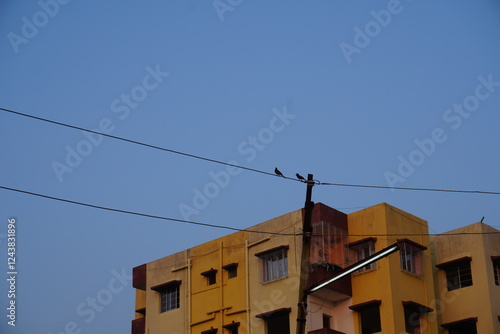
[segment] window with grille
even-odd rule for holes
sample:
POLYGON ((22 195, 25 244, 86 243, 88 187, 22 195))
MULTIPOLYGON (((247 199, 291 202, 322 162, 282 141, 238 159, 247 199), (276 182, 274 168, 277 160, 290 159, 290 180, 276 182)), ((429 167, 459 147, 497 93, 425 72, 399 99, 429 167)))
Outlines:
POLYGON ((447 286, 449 291, 455 290, 469 286, 472 286, 472 274, 471 269, 470 262, 464 262, 451 266, 450 266, 445 269, 446 271, 447 286))
MULTIPOLYGON (((368 238, 349 244, 349 248, 354 252, 355 261, 358 262, 363 260, 375 253, 375 244, 376 238, 368 238)), ((365 266, 356 272, 362 272, 367 270, 376 269, 376 264, 375 262, 365 266)))
POLYGON ((173 286, 166 287, 161 293, 161 313, 166 312, 180 307, 180 300, 179 285, 171 285, 173 286))
POLYGON ((288 246, 282 246, 277 248, 256 254, 257 257, 259 257, 260 264, 261 282, 264 283, 276 280, 288 276, 288 258, 287 256, 288 246))
POLYGON ((436 267, 440 269, 445 271, 446 277, 446 281, 448 290, 451 291, 473 285, 471 266, 472 257, 463 257, 457 259, 436 265, 436 267))
POLYGON ((408 239, 398 240, 400 248, 400 260, 401 268, 406 271, 415 275, 419 276, 423 276, 423 271, 422 256, 423 250, 427 249, 426 247, 418 244, 408 239))
POLYGON ((180 306, 180 290, 181 280, 174 280, 168 282, 157 285, 151 287, 151 290, 158 292, 160 295, 160 312, 163 313, 174 309, 178 309, 180 306))

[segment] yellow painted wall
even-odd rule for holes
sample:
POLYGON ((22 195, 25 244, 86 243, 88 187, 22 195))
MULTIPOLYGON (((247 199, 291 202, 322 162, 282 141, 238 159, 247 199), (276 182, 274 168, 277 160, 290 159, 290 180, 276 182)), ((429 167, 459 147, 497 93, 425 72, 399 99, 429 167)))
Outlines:
MULTIPOLYGON (((269 234, 253 233, 248 233, 249 243, 249 269, 250 312, 249 316, 250 320, 249 333, 266 334, 266 324, 264 320, 255 317, 256 315, 283 308, 291 308, 291 313, 289 314, 290 330, 293 334, 296 330, 296 326, 299 280, 301 249, 301 237, 297 236, 278 236, 269 234), (283 279, 263 284, 260 282, 259 259, 255 254, 277 247, 285 245, 289 246, 288 255, 288 276, 283 279)), ((278 232, 288 234, 301 233, 302 223, 302 211, 298 210, 255 226, 250 230, 261 231, 278 232)))
MULTIPOLYGON (((142 290, 138 289, 136 289, 135 306, 135 310, 139 310, 145 308, 146 306, 146 292, 142 290)), ((144 316, 141 314, 136 312, 135 315, 135 319, 140 318, 144 316)))
POLYGON ((220 333, 224 333, 222 326, 236 322, 240 322, 240 330, 246 327, 246 272, 245 253, 246 249, 245 242, 245 233, 239 232, 195 247, 191 249, 191 258, 192 286, 191 303, 192 307, 191 314, 192 333, 197 333, 212 328, 218 328, 220 333), (208 285, 208 279, 200 274, 212 269, 217 270, 216 279, 216 284, 208 285), (227 270, 223 269, 224 265, 237 263, 237 277, 229 279, 227 270))
MULTIPOLYGON (((423 253, 424 277, 418 277, 401 269, 399 252, 392 254, 388 257, 377 261, 377 269, 354 274, 352 278, 353 294, 352 303, 356 304, 374 300, 382 300, 380 307, 382 333, 404 333, 405 329, 403 301, 413 301, 428 306, 434 298, 432 265, 429 248, 423 253)), ((371 236, 378 238, 375 244, 375 252, 379 251, 398 241, 396 240, 406 238, 424 246, 429 247, 429 237, 411 236, 413 234, 428 234, 427 222, 403 211, 384 203, 366 209, 349 214, 348 218, 349 242, 353 242, 371 236)), ((421 322, 423 333, 437 333, 437 321, 427 322, 425 316, 421 322)), ((358 314, 354 311, 354 320, 356 324, 356 333, 359 333, 359 321, 358 314)))
POLYGON ((187 297, 189 284, 188 275, 188 251, 183 251, 152 262, 148 263, 147 268, 146 299, 146 333, 162 333, 177 334, 186 333, 187 323, 187 297), (168 282, 173 280, 178 280, 182 281, 180 288, 180 308, 160 313, 160 293, 152 290, 151 287, 168 282))
POLYGON ((450 231, 434 238, 435 263, 437 264, 467 256, 472 257, 471 265, 473 285, 459 289, 448 291, 446 284, 446 275, 444 270, 435 269, 436 283, 436 294, 440 297, 441 313, 442 324, 472 317, 478 317, 477 327, 478 333, 500 333, 500 325, 497 317, 500 313, 500 286, 495 286, 493 274, 492 255, 500 255, 500 234, 482 235, 477 233, 500 232, 482 223, 476 223, 456 230, 450 231), (459 233, 475 233, 477 234, 465 234, 453 235, 459 233))

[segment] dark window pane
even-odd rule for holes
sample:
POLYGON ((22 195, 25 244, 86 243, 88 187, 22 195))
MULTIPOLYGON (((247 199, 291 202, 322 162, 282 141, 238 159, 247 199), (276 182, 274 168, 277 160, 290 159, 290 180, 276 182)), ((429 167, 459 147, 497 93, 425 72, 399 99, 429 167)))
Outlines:
POLYGON ((216 284, 216 272, 214 272, 207 275, 208 282, 208 285, 211 285, 216 284))
POLYGON ((420 317, 419 313, 413 310, 406 307, 404 308, 405 322, 405 328, 407 333, 416 334, 420 334, 420 317))
POLYGON ((228 278, 233 278, 237 277, 237 266, 232 266, 227 269, 228 273, 228 278))
POLYGON ((379 307, 377 306, 375 307, 371 307, 360 311, 361 333, 366 334, 376 333, 381 331, 381 324, 379 307))
POLYGON ((476 324, 474 323, 470 324, 465 324, 452 328, 451 328, 448 330, 449 334, 477 334, 476 324))
POLYGON ((290 334, 289 316, 290 315, 287 314, 283 315, 267 319, 267 334, 290 334))
POLYGON ((325 328, 330 329, 331 327, 331 317, 329 315, 323 314, 323 328, 325 328))
POLYGON ((472 278, 472 274, 470 264, 470 262, 465 262, 458 264, 445 269, 446 270, 447 286, 449 291, 470 286, 473 284, 472 278))

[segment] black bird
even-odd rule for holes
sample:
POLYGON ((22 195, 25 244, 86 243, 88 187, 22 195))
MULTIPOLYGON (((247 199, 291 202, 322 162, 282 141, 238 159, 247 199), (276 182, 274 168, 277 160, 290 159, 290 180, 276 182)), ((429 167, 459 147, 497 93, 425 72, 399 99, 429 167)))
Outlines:
POLYGON ((277 176, 279 176, 284 177, 284 175, 280 172, 282 171, 279 171, 277 167, 276 167, 274 171, 277 176))
POLYGON ((300 180, 302 181, 306 181, 305 178, 298 173, 296 173, 296 177, 300 180))

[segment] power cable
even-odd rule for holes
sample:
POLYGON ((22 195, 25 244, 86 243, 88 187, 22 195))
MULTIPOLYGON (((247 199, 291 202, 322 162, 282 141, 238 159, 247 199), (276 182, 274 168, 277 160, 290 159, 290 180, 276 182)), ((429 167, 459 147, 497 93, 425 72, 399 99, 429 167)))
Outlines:
MULTIPOLYGON (((302 236, 304 233, 293 233, 271 232, 237 228, 223 225, 219 225, 185 220, 161 216, 143 213, 127 210, 113 208, 61 198, 33 192, 0 185, 0 189, 2 189, 34 196, 57 201, 103 210, 138 216, 176 222, 196 225, 215 228, 225 229, 239 232, 241 231, 251 233, 267 234, 281 236, 302 236)), ((338 234, 335 236, 358 237, 379 237, 414 236, 441 236, 464 235, 493 235, 500 234, 500 231, 496 232, 461 232, 449 233, 445 232, 441 234, 417 233, 385 234, 338 234)), ((320 237, 323 235, 311 235, 320 237)))
POLYGON ((447 189, 427 188, 405 187, 395 187, 387 186, 371 185, 349 184, 334 183, 324 182, 320 182, 319 185, 325 185, 349 187, 373 188, 384 189, 402 190, 425 191, 441 192, 462 193, 468 193, 487 194, 500 195, 500 192, 485 191, 473 190, 463 190, 447 189))
MULTIPOLYGON (((65 127, 100 135, 122 141, 142 146, 167 152, 201 160, 233 167, 254 172, 268 175, 273 176, 277 176, 276 174, 248 167, 228 163, 218 160, 175 150, 162 147, 133 140, 122 137, 112 135, 93 130, 60 122, 36 116, 31 115, 0 107, 0 110, 21 116, 22 116, 53 124, 65 127)), ((279 176, 291 180, 300 182, 300 180, 293 178, 283 176, 279 176)))
POLYGON ((292 236, 303 235, 300 233, 289 233, 291 234, 277 232, 255 231, 254 230, 242 229, 228 226, 204 223, 173 218, 149 214, 126 210, 113 208, 92 204, 71 200, 37 193, 19 189, 2 186, 0 184, 0 189, 3 189, 21 193, 44 198, 54 200, 97 209, 139 216, 144 217, 170 221, 196 225, 230 230, 235 231, 242 231, 254 233, 288 236, 292 236))
MULTIPOLYGON (((12 110, 0 107, 0 110, 17 115, 22 116, 41 121, 70 128, 95 134, 138 145, 171 153, 219 164, 250 171, 275 177, 278 176, 274 173, 248 167, 228 163, 218 160, 184 152, 166 148, 133 140, 96 131, 44 118, 27 114, 12 110)), ((322 182, 315 179, 315 185, 351 187, 398 190, 421 191, 443 192, 456 193, 488 194, 491 195, 500 195, 500 192, 473 190, 465 190, 447 189, 429 188, 407 187, 397 187, 374 185, 348 184, 342 183, 322 182)), ((285 176, 279 176, 285 179, 298 182, 305 182, 302 180, 285 176)))

